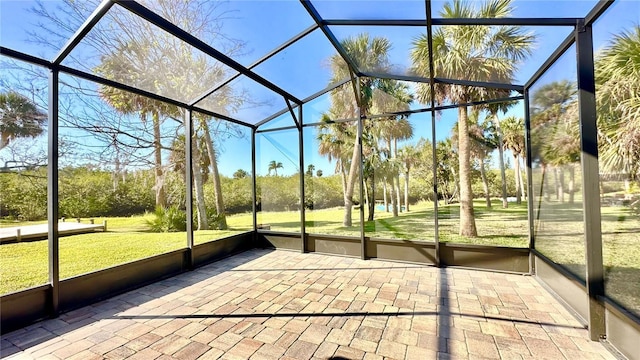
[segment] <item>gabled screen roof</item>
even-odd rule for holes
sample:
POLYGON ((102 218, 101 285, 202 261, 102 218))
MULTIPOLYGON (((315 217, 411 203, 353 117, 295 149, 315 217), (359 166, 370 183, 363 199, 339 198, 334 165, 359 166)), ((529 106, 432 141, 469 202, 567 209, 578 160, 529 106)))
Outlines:
MULTIPOLYGON (((288 100, 294 107, 315 99, 332 84, 354 75, 392 79, 413 89, 432 80, 450 85, 491 86, 491 82, 523 85, 572 32, 579 18, 585 18, 595 6, 605 6, 595 1, 541 1, 513 0, 510 18, 482 19, 462 16, 451 20, 443 10, 447 0, 360 1, 207 1, 179 2, 150 0, 102 2, 89 0, 84 2, 85 14, 65 14, 65 2, 0 1, 2 32, 2 40, 3 54, 10 50, 42 58, 62 60, 62 71, 74 69, 74 75, 97 81, 108 79, 110 86, 120 84, 144 94, 253 127, 264 126, 266 122, 283 118, 274 115, 286 109, 288 100), (487 84, 480 82, 469 84, 468 80, 478 80, 461 71, 454 75, 438 72, 416 71, 415 54, 419 37, 427 38, 443 29, 471 25, 498 28, 520 26, 520 30, 535 37, 532 53, 516 65, 511 81, 488 77, 487 84), (17 18, 22 13, 53 12, 61 9, 60 21, 68 20, 66 31, 47 35, 47 25, 22 24, 17 18), (356 59, 348 41, 357 42, 365 37, 387 41, 384 59, 356 59), (33 38, 45 43, 47 38, 51 40, 48 47, 34 46, 33 38), (105 14, 93 9, 108 8, 105 14), (84 25, 78 21, 86 16, 84 25)), ((471 2, 477 8, 481 2, 471 2)))

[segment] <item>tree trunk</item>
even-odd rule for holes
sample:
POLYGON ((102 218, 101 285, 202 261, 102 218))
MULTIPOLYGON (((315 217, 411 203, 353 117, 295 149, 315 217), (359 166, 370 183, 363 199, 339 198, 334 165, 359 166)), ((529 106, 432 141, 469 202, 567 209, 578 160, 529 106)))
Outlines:
POLYGON ((371 187, 369 206, 368 221, 373 221, 374 219, 375 209, 376 203, 375 198, 375 170, 372 174, 370 179, 371 187))
POLYGON ((389 179, 390 183, 390 194, 391 200, 390 198, 392 210, 392 216, 397 217, 398 215, 398 207, 396 201, 395 189, 394 180, 395 176, 392 175, 389 179))
MULTIPOLYGON (((518 173, 520 179, 519 184, 520 182, 521 193, 523 198, 526 200, 527 196, 527 193, 525 189, 525 183, 524 178, 522 174, 522 168, 518 173)), ((522 164, 523 165, 525 165, 525 167, 526 161, 524 158, 522 164)), ((519 158, 518 162, 520 160, 519 158)))
POLYGON ((344 168, 344 165, 342 161, 341 160, 339 164, 339 168, 341 179, 341 181, 343 193, 343 199, 345 195, 346 197, 346 187, 347 189, 346 182, 346 172, 344 168))
POLYGON ((364 190, 364 200, 366 208, 369 209, 370 202, 369 195, 369 190, 367 182, 368 179, 365 176, 364 183, 365 183, 364 190))
POLYGON ((354 143, 354 147, 348 177, 346 184, 346 190, 344 198, 345 213, 343 221, 343 226, 349 227, 352 226, 352 213, 353 201, 352 199, 354 191, 355 185, 355 181, 357 177, 359 172, 360 156, 359 146, 358 145, 360 141, 358 134, 354 143))
MULTIPOLYGON (((209 227, 206 211, 205 200, 203 188, 203 183, 201 167, 200 168, 201 160, 201 154, 194 136, 191 140, 192 152, 192 162, 193 178, 195 194, 197 218, 197 230, 207 230, 209 227)), ((191 221, 191 219, 187 219, 187 221, 191 221)), ((186 180, 191 182, 191 179, 186 180)))
POLYGON ((575 185, 575 169, 573 164, 569 164, 569 182, 568 186, 569 196, 569 204, 573 204, 574 203, 575 185))
POLYGON ((399 174, 395 175, 397 176, 394 176, 396 191, 396 201, 399 214, 400 213, 402 212, 401 201, 401 194, 400 187, 399 174))
POLYGON ((404 181, 404 189, 405 207, 405 211, 408 212, 409 212, 409 171, 407 171, 405 172, 404 181))
POLYGON ((491 198, 489 190, 488 179, 487 181, 485 166, 484 162, 484 158, 479 158, 480 164, 480 170, 481 176, 483 183, 483 189, 485 193, 486 202, 486 206, 487 208, 491 208, 492 206, 491 202, 491 198))
POLYGON ((519 155, 514 153, 513 158, 514 156, 514 177, 515 181, 516 199, 516 203, 520 205, 522 201, 521 196, 520 175, 520 168, 519 155))
POLYGON ((541 167, 541 171, 542 181, 541 179, 542 194, 545 200, 549 201, 550 199, 549 188, 548 190, 547 170, 548 166, 542 162, 541 167))
POLYGON ((164 180, 162 166, 162 153, 160 124, 159 113, 156 111, 152 111, 152 116, 154 136, 154 145, 155 167, 155 179, 156 201, 156 206, 166 207, 167 203, 165 191, 164 186, 164 180))
POLYGON ((385 176, 383 179, 382 185, 383 183, 383 198, 385 210, 385 212, 389 213, 389 205, 387 195, 387 179, 385 176))
POLYGON ((498 143, 499 157, 499 163, 501 176, 502 194, 502 202, 503 208, 508 208, 507 189, 506 174, 504 160, 504 148, 502 131, 500 125, 500 121, 498 116, 496 113, 495 117, 498 136, 499 145, 498 143))
POLYGON ((116 143, 115 148, 116 154, 114 163, 115 169, 114 167, 113 182, 113 191, 117 191, 117 189, 119 184, 119 180, 121 169, 120 170, 119 150, 117 145, 116 143))
POLYGON ((564 170, 560 167, 557 168, 558 174, 558 181, 559 179, 558 188, 558 195, 561 203, 564 203, 564 170))
POLYGON ((556 199, 556 200, 560 200, 560 192, 561 194, 559 182, 559 177, 558 175, 559 171, 558 167, 553 166, 554 184, 554 191, 556 199))
MULTIPOLYGON (((400 179, 400 172, 399 169, 395 176, 396 196, 396 200, 398 208, 398 212, 401 213, 402 211, 401 200, 400 179)), ((397 159, 397 139, 394 139, 393 144, 394 148, 393 157, 395 159, 397 159)))
POLYGON ((629 176, 628 174, 626 179, 625 177, 624 184, 625 193, 627 193, 627 194, 631 192, 631 185, 630 174, 629 176))
POLYGON ((208 124, 204 120, 202 124, 204 132, 205 141, 210 162, 212 169, 212 179, 214 186, 215 199, 216 211, 219 217, 218 230, 226 230, 228 227, 226 220, 226 213, 224 205, 223 196, 219 172, 217 162, 217 156, 209 130, 208 124))
POLYGON ((460 229, 459 234, 462 236, 473 237, 477 237, 477 230, 475 222, 473 203, 473 194, 471 189, 470 166, 470 144, 467 107, 460 107, 458 110, 458 128, 459 132, 458 136, 459 148, 459 167, 460 189, 460 229))

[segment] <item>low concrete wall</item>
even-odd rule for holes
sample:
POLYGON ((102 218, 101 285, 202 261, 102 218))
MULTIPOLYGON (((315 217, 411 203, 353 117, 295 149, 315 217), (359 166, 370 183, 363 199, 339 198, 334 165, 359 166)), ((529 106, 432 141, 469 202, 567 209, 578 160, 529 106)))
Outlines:
POLYGON ((535 270, 537 279, 539 280, 558 297, 581 317, 581 321, 586 325, 588 316, 588 300, 585 283, 574 277, 567 271, 557 266, 555 266, 549 261, 537 255, 535 257, 535 270))
MULTIPOLYGON (((178 274, 188 270, 191 255, 188 248, 174 251, 143 259, 59 281, 59 312, 66 312, 143 286, 178 274)), ((5 295, 0 298, 1 317, 0 332, 5 333, 26 326, 36 321, 49 317, 51 313, 51 285, 45 285, 39 287, 5 295)), ((194 246, 193 255, 195 266, 199 266, 254 247, 254 232, 249 232, 194 246)))
POLYGON ((51 285, 40 286, 9 294, 0 297, 0 319, 1 323, 0 330, 2 334, 15 330, 37 321, 49 317, 49 312, 47 306, 50 302, 51 296, 51 285))
POLYGON ((607 340, 611 345, 630 360, 640 360, 640 319, 630 314, 611 302, 605 301, 605 312, 607 340))

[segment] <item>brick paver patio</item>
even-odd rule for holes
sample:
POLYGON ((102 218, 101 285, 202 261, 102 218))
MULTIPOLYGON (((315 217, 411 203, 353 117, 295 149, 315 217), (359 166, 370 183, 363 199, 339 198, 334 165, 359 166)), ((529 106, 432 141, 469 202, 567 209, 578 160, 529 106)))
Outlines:
POLYGON ((333 358, 360 359, 497 359, 614 359, 601 343, 588 341, 587 331, 530 276, 455 269, 441 269, 416 265, 281 251, 253 250, 198 269, 60 316, 2 336, 0 345, 3 357, 26 359, 241 359, 325 359, 333 358))

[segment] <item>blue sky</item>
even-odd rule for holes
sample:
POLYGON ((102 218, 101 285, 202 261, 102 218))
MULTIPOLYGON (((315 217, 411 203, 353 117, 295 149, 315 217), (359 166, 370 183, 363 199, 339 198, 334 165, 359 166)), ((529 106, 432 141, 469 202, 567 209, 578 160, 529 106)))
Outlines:
MULTIPOLYGON (((235 60, 246 66, 314 23, 298 1, 242 1, 217 3, 224 14, 224 31, 231 37, 245 42, 244 54, 235 60)), ((327 60, 336 51, 317 29, 291 47, 254 69, 257 73, 298 97, 303 98, 325 87, 331 75, 327 60)), ((313 2, 319 13, 326 19, 380 19, 425 18, 423 1, 323 1, 313 2)), ((27 41, 27 32, 40 20, 25 10, 33 6, 34 1, 1 0, 0 5, 0 40, 3 46, 51 59, 57 51, 34 46, 27 41)), ((367 32, 374 36, 385 36, 393 43, 389 61, 398 69, 407 69, 410 65, 408 56, 413 38, 425 30, 420 27, 334 27, 332 29, 338 39, 367 32)), ((593 0, 543 1, 515 1, 514 17, 583 17, 597 1, 593 0)), ((596 48, 600 48, 613 34, 640 22, 640 0, 622 0, 617 2, 604 18, 595 25, 594 37, 596 48)), ((536 32, 538 39, 534 53, 527 63, 522 65, 516 75, 516 82, 523 85, 571 30, 563 28, 531 27, 526 30, 536 32)), ((287 140, 274 147, 275 141, 262 140, 258 162, 258 172, 266 172, 266 163, 273 159, 288 164, 283 173, 293 173, 297 162, 297 136, 271 134, 267 136, 287 140)), ((270 114, 285 107, 284 100, 245 78, 243 85, 248 94, 264 104, 240 111, 236 116, 241 119, 256 122, 270 114)), ((224 143, 220 166, 222 173, 228 176, 240 167, 250 171, 250 138, 230 139, 224 143)), ((566 54, 561 62, 553 67, 541 81, 548 82, 562 78, 574 78, 575 66, 571 66, 574 54, 566 54)), ((305 106, 305 122, 313 122, 330 104, 326 96, 305 106)), ((455 111, 447 111, 437 119, 437 140, 448 136, 455 119, 455 111)), ((421 121, 415 121, 415 140, 431 135, 430 115, 424 114, 421 121)), ((326 174, 332 173, 333 165, 315 155, 312 162, 326 174)), ((268 126, 293 125, 288 115, 268 126)), ((49 0, 43 3, 51 11, 62 2, 49 0)), ((439 0, 432 4, 435 18, 444 1, 439 0)), ((522 117, 522 106, 515 106, 509 113, 522 117)), ((415 103, 413 109, 425 106, 415 103)), ((150 0, 142 2, 150 4, 150 0)))

